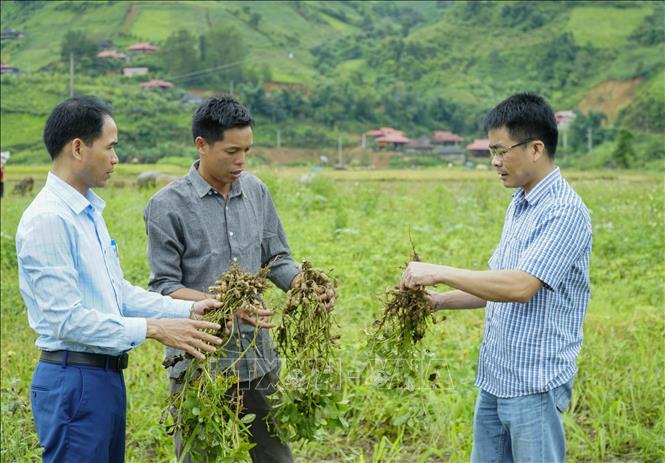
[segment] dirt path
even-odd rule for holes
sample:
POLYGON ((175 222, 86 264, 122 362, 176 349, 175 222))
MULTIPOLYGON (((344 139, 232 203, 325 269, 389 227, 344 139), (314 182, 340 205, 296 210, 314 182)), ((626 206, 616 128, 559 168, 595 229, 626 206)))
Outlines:
POLYGON ((138 10, 134 2, 131 2, 129 5, 127 14, 124 22, 121 29, 123 33, 128 33, 132 26, 138 15, 138 10))

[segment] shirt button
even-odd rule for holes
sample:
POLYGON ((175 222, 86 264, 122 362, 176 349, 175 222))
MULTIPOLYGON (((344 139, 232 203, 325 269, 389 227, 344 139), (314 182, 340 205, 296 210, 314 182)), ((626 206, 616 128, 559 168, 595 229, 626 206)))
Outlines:
POLYGON ((233 232, 229 232, 229 236, 233 236, 233 232))

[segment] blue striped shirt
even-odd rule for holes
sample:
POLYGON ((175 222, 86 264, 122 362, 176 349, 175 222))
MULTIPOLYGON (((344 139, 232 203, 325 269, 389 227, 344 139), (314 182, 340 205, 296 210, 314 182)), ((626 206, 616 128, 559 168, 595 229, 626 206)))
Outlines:
POLYGON ((498 397, 514 397, 548 391, 569 381, 577 371, 576 358, 581 349, 583 333, 583 322, 590 296, 589 269, 592 235, 590 216, 582 200, 562 177, 557 168, 542 180, 527 194, 521 188, 515 193, 506 214, 500 242, 488 264, 492 270, 518 269, 533 275, 544 284, 528 303, 506 302, 488 302, 485 316, 484 337, 480 348, 476 386, 498 397))
POLYGON ((188 318, 192 302, 174 300, 131 285, 124 278, 119 263, 117 247, 110 237, 102 215, 105 202, 91 190, 84 196, 71 186, 50 172, 45 185, 22 215, 16 234, 16 242, 19 272, 19 287, 28 310, 29 325, 39 334, 35 345, 44 350, 66 350, 117 355, 141 344, 146 338, 146 318, 188 318))

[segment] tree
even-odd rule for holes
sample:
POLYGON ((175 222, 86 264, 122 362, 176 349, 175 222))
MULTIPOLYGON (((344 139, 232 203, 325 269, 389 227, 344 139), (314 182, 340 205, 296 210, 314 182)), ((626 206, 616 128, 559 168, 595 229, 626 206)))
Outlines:
POLYGON ((546 81, 552 88, 563 88, 573 83, 576 70, 575 65, 576 55, 580 48, 576 43, 572 33, 566 32, 545 43, 543 52, 537 68, 542 80, 546 81))
POLYGON ((81 31, 76 31, 70 30, 64 36, 61 47, 61 60, 67 63, 72 52, 76 60, 81 62, 90 61, 95 58, 97 50, 95 42, 87 36, 85 32, 81 31))
POLYGON ((588 131, 591 130, 592 140, 593 146, 597 146, 610 137, 611 132, 603 127, 602 123, 607 120, 607 116, 603 113, 599 111, 590 111, 588 114, 576 113, 576 118, 572 123, 569 130, 569 145, 573 151, 579 153, 586 152, 586 148, 588 140, 588 131))
POLYGON ((642 25, 636 29, 631 35, 630 38, 643 45, 650 46, 656 45, 665 41, 665 18, 663 13, 663 9, 657 6, 653 13, 645 18, 642 25))
POLYGON ((197 70, 200 64, 197 58, 196 39, 188 30, 179 30, 169 36, 160 50, 159 54, 168 73, 172 75, 180 75, 190 73, 197 70))
POLYGON ((212 29, 203 35, 203 40, 205 51, 205 61, 201 65, 207 69, 218 67, 224 67, 214 72, 205 76, 206 81, 218 84, 218 85, 232 81, 237 83, 242 82, 245 76, 244 68, 242 63, 248 53, 239 31, 233 27, 212 29))
POLYGON ((260 21, 262 17, 260 13, 256 12, 252 12, 250 16, 249 21, 250 26, 256 29, 258 28, 260 21))
POLYGON ((636 159, 636 154, 633 147, 633 135, 628 129, 620 129, 614 151, 613 150, 612 157, 613 161, 620 167, 629 168, 633 165, 636 159))

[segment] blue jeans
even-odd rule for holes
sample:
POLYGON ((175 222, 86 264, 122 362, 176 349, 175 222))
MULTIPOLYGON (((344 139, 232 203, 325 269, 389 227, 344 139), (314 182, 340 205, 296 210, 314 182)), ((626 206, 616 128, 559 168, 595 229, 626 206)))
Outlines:
POLYGON ((43 448, 42 462, 120 463, 124 461, 126 410, 126 392, 122 373, 102 368, 70 365, 61 365, 39 362, 34 372, 31 387, 31 399, 33 416, 40 444, 43 448))
POLYGON ((523 463, 556 463, 565 461, 565 438, 561 415, 567 407, 571 397, 573 380, 547 392, 511 398, 499 398, 480 389, 477 401, 474 419, 474 433, 471 463, 508 463, 512 462, 523 463))

